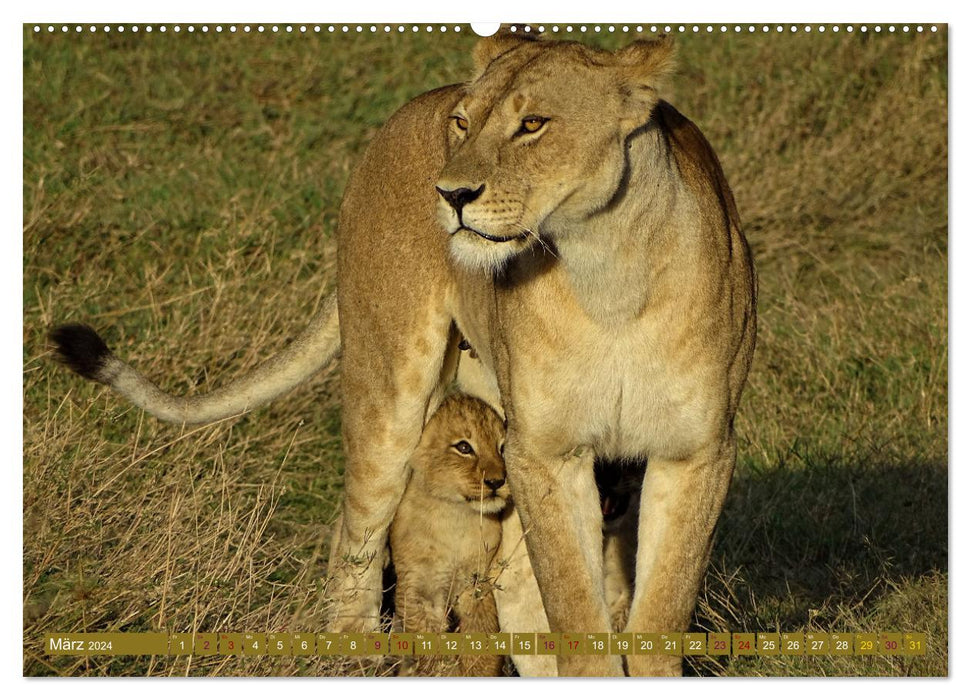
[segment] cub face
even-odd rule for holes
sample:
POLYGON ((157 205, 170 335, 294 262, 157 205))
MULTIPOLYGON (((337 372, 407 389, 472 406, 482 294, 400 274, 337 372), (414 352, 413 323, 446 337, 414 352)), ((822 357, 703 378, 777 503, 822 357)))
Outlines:
POLYGON ((498 513, 505 508, 510 495, 503 456, 505 432, 502 420, 487 404, 470 396, 454 395, 447 398, 431 418, 425 428, 418 446, 412 458, 412 484, 428 496, 455 503, 464 503, 477 512, 488 514, 498 513))
POLYGON ((486 53, 484 71, 468 87, 448 118, 449 158, 436 184, 440 222, 449 234, 452 258, 465 267, 498 270, 509 259, 532 246, 557 239, 609 205, 622 187, 627 170, 626 141, 632 132, 648 121, 658 98, 652 85, 665 69, 672 50, 668 41, 640 42, 614 53, 567 42, 513 41, 511 49, 508 41, 495 47, 499 54, 491 59, 486 53))

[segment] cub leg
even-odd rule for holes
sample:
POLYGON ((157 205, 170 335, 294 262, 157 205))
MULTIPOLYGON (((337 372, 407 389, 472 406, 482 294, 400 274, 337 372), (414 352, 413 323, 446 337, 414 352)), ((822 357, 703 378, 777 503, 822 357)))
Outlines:
POLYGON ((624 629, 630 608, 633 591, 632 585, 636 556, 637 512, 626 513, 623 522, 619 523, 617 529, 604 534, 604 577, 605 593, 614 630, 620 631, 624 629))
MULTIPOLYGON (((592 455, 570 455, 557 457, 553 451, 533 451, 529 448, 542 443, 514 433, 511 427, 506 446, 507 471, 513 498, 523 522, 529 554, 552 632, 610 632, 611 626, 604 595, 602 548, 602 518, 597 487, 594 479, 592 455)), ((578 655, 557 657, 558 676, 623 676, 621 658, 615 656, 578 655)))
MULTIPOLYGON (((446 597, 439 587, 419 576, 405 575, 397 578, 395 594, 395 610, 403 631, 430 633, 448 630, 449 618, 446 597)), ((452 675, 456 673, 454 659, 446 657, 417 656, 403 657, 398 676, 429 676, 452 675)))
POLYGON ((399 577, 396 583, 395 598, 395 610, 404 632, 425 632, 430 633, 447 631, 449 623, 449 617, 446 596, 442 593, 431 590, 427 583, 416 576, 399 577))
MULTIPOLYGON (((638 536, 635 590, 627 630, 633 632, 683 632, 688 628, 708 559, 714 527, 721 512, 735 464, 734 438, 684 461, 650 460, 642 490, 638 536)), ((631 655, 626 658, 630 675, 681 675, 681 657, 631 655)))
MULTIPOLYGON (((492 584, 487 581, 480 584, 469 583, 459 595, 454 606, 454 610, 459 621, 459 632, 494 633, 499 631, 498 616, 492 584)), ((463 655, 460 659, 462 673, 466 676, 501 676, 504 658, 500 655, 463 655)))

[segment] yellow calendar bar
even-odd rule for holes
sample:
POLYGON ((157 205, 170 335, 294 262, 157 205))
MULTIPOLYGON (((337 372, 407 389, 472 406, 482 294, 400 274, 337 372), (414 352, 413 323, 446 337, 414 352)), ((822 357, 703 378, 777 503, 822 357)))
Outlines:
POLYGON ((902 632, 850 633, 794 632, 589 633, 317 633, 98 633, 73 633, 47 634, 44 638, 44 650, 52 656, 135 655, 207 656, 215 655, 247 657, 337 655, 349 656, 478 655, 560 655, 776 656, 832 655, 839 656, 920 656, 926 654, 929 639, 926 633, 902 632))
POLYGON ((45 651, 52 655, 59 656, 120 655, 169 655, 169 635, 165 633, 72 633, 70 634, 47 634, 45 640, 45 651))

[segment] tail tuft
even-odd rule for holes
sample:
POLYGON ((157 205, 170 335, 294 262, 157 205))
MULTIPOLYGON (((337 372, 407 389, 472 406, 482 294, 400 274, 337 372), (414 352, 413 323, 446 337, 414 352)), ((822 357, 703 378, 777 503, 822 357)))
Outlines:
POLYGON ((50 334, 50 339, 54 344, 58 359, 76 373, 90 380, 107 383, 107 379, 104 375, 104 370, 108 361, 113 355, 96 331, 84 324, 68 324, 53 329, 50 334))

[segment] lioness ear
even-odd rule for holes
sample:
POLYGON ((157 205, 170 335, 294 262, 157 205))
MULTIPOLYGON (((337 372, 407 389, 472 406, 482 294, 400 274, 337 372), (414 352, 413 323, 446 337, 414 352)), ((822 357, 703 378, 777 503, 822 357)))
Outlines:
POLYGON ((473 50, 473 59, 477 77, 481 75, 492 61, 504 54, 527 42, 536 41, 535 36, 518 33, 512 33, 507 26, 503 26, 493 35, 479 40, 473 50))
POLYGON ((618 51, 614 54, 620 74, 620 87, 623 100, 624 119, 632 121, 631 126, 636 127, 646 120, 659 100, 659 87, 675 69, 675 50, 673 37, 663 35, 654 40, 638 41, 618 51))

